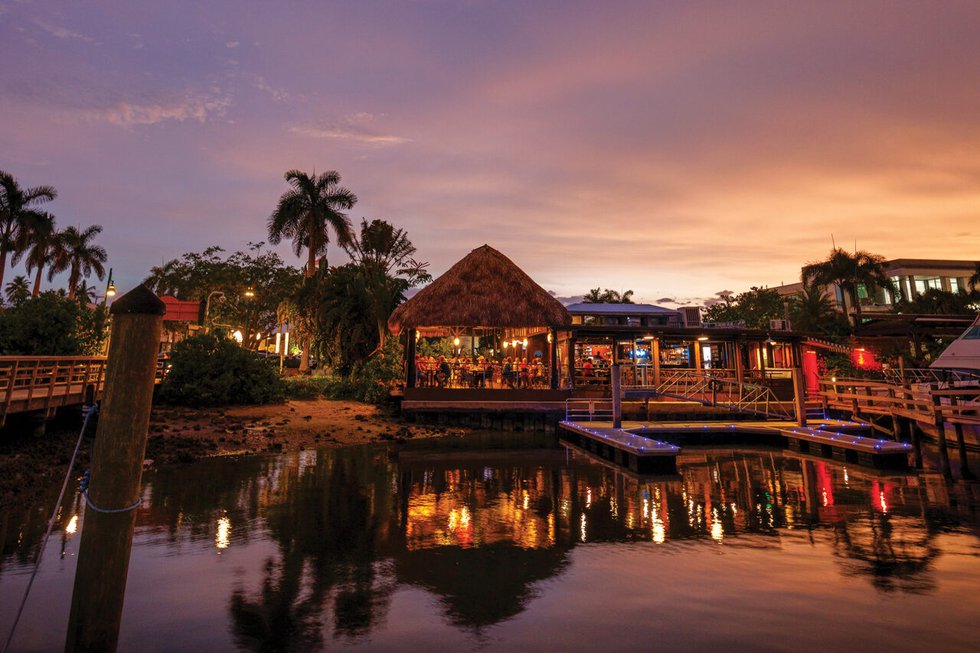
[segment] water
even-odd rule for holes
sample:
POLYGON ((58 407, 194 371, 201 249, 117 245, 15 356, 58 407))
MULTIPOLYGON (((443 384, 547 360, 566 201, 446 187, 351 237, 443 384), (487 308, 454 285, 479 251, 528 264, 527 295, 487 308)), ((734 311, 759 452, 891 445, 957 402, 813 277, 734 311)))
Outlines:
MULTIPOLYGON (((772 450, 686 450, 674 478, 638 478, 560 448, 469 450, 433 442, 398 455, 379 447, 212 460, 146 473, 134 540, 119 638, 120 651, 299 651, 342 648, 379 651, 505 650, 634 651, 974 650, 980 607, 980 523, 976 485, 947 486, 935 475, 879 476, 868 470, 772 450)), ((59 528, 52 536, 13 649, 44 652, 63 649, 84 512, 77 495, 65 504, 59 528)), ((40 504, 0 516, 0 636, 6 637, 45 525, 47 507, 40 504)))

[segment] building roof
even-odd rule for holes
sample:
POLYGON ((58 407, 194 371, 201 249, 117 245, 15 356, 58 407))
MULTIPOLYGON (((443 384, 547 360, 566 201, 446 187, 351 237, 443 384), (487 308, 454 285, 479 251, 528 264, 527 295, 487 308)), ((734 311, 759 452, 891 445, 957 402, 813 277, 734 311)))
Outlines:
POLYGON ((593 303, 580 302, 565 307, 570 314, 577 315, 599 315, 639 317, 651 315, 663 315, 680 314, 680 311, 649 304, 605 303, 593 303))
POLYGON ((571 317, 563 305, 535 282, 508 258, 487 244, 474 250, 426 287, 395 309, 388 321, 389 328, 396 334, 406 328, 433 327, 564 327, 570 325, 571 317))

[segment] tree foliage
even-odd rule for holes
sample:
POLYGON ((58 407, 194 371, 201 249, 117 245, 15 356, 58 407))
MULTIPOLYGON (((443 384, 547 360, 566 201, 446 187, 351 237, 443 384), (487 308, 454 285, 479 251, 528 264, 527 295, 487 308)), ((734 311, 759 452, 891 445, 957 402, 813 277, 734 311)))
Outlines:
POLYGON ((894 290, 891 280, 887 276, 884 257, 864 251, 857 251, 853 254, 840 248, 834 248, 826 260, 808 264, 801 269, 801 277, 804 285, 827 286, 834 285, 840 289, 845 301, 845 312, 850 320, 852 307, 856 314, 856 323, 860 323, 861 305, 858 295, 858 285, 863 286, 869 291, 877 288, 889 291, 894 290))
POLYGON ((31 291, 30 284, 27 278, 21 275, 17 275, 8 283, 4 289, 4 293, 7 303, 13 306, 17 306, 31 297, 31 291))
POLYGON ((73 226, 66 227, 57 237, 56 255, 49 273, 49 281, 55 274, 65 271, 69 271, 69 279, 68 286, 70 299, 74 299, 79 280, 86 279, 94 273, 100 280, 104 278, 105 272, 104 264, 107 260, 107 254, 104 248, 93 243, 94 238, 102 232, 102 227, 98 225, 93 225, 81 230, 73 226))
POLYGON ((896 303, 893 310, 900 313, 921 314, 968 314, 980 311, 980 290, 972 290, 968 291, 964 289, 954 292, 931 288, 911 300, 903 299, 896 303))
POLYGON ((249 243, 245 251, 238 251, 226 257, 222 248, 214 245, 200 252, 191 252, 153 268, 144 283, 159 295, 172 295, 181 300, 207 302, 207 297, 213 292, 207 319, 209 323, 242 330, 246 343, 254 343, 254 333, 268 333, 278 325, 277 309, 283 300, 293 295, 300 284, 301 274, 297 269, 286 265, 275 251, 263 250, 264 243, 249 243))
POLYGON ((292 303, 302 315, 302 323, 312 334, 317 350, 328 366, 345 375, 350 374, 376 351, 384 348, 388 317, 405 298, 404 293, 413 286, 428 281, 427 265, 412 258, 416 250, 402 229, 397 229, 385 221, 375 220, 369 223, 365 220, 346 249, 353 260, 347 265, 319 269, 314 277, 308 279, 292 303))
POLYGON ((620 303, 625 304, 633 304, 632 296, 634 295, 634 290, 628 290, 620 292, 606 288, 603 290, 598 287, 590 290, 587 294, 583 296, 583 303, 604 304, 620 303))
POLYGON ((722 300, 707 307, 704 312, 704 320, 710 322, 728 322, 732 323, 743 321, 747 327, 764 330, 769 329, 769 320, 782 318, 784 314, 784 298, 774 289, 752 287, 750 290, 733 296, 728 294, 722 295, 722 300))
POLYGON ((261 358, 256 353, 241 347, 222 332, 193 335, 175 344, 171 353, 170 368, 160 388, 160 399, 167 403, 192 406, 211 406, 241 404, 259 404, 280 402, 285 398, 285 387, 280 377, 274 360, 261 358))
POLYGON ((28 298, 0 313, 0 355, 23 355, 28 356, 51 355, 56 356, 93 355, 99 353, 104 339, 107 314, 105 307, 91 308, 53 292, 43 292, 38 297, 28 298))
POLYGON ((25 244, 24 231, 28 229, 31 223, 41 217, 37 207, 57 197, 57 191, 51 186, 40 186, 23 189, 19 183, 10 173, 0 170, 0 285, 2 287, 8 255, 21 251, 25 244))
POLYGON ((790 299, 790 318, 794 330, 806 333, 811 333, 829 336, 842 336, 848 334, 849 328, 846 318, 836 310, 833 303, 826 295, 822 287, 811 284, 804 286, 801 292, 790 299))

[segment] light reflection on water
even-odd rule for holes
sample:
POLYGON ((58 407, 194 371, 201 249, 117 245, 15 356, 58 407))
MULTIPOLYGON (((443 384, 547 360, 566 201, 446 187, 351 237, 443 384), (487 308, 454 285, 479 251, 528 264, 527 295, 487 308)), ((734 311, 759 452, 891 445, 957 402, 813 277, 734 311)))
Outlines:
MULTIPOLYGON (((783 452, 692 452, 681 458, 676 478, 639 478, 561 449, 403 451, 399 457, 376 447, 202 462, 148 473, 138 517, 120 638, 120 650, 307 650, 340 646, 370 650, 435 650, 484 648, 593 650, 603 640, 614 650, 648 650, 652 640, 669 650, 861 649, 868 648, 969 650, 980 562, 976 486, 948 487, 935 475, 888 476, 783 452)), ((78 534, 84 526, 84 509, 77 496, 62 508, 62 529, 51 541, 13 650, 60 650, 67 622, 78 534)), ((43 505, 2 517, 0 629, 6 634, 44 529, 43 505)))

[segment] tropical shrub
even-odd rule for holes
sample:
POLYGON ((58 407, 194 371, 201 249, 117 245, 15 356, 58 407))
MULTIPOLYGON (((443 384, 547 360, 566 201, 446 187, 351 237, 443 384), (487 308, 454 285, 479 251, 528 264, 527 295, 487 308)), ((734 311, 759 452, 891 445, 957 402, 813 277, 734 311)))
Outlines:
POLYGON ((90 355, 98 353, 101 347, 105 331, 105 308, 92 309, 53 292, 45 292, 36 297, 25 300, 17 305, 0 312, 0 355, 24 355, 33 356, 46 355, 59 356, 90 355))
POLYGON ((160 388, 159 398, 166 403, 199 407, 238 404, 261 404, 281 402, 285 399, 285 386, 272 359, 263 359, 254 352, 245 349, 219 332, 192 336, 174 345, 171 353, 170 368, 160 388))

